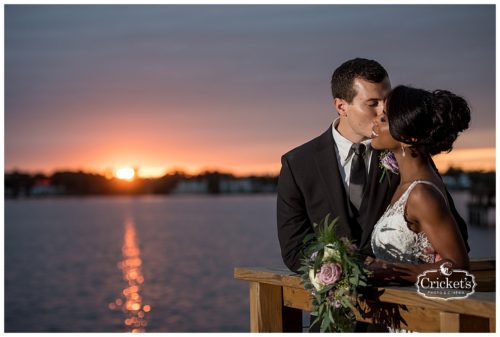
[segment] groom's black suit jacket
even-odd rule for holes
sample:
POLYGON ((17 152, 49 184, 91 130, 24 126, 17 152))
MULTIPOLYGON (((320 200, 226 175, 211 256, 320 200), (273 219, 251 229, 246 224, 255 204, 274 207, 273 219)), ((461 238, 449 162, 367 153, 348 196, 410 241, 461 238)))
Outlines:
MULTIPOLYGON (((303 240, 306 235, 313 232, 313 223, 320 223, 327 214, 331 214, 331 219, 339 217, 339 222, 336 228, 338 236, 345 236, 355 241, 360 249, 362 254, 373 255, 370 240, 374 225, 386 209, 399 182, 399 176, 394 174, 388 174, 390 181, 386 177, 379 183, 383 170, 378 166, 380 152, 372 149, 372 154, 368 180, 364 196, 359 212, 352 212, 339 169, 331 126, 327 131, 320 136, 294 149, 281 157, 282 166, 278 182, 277 215, 278 234, 283 260, 288 268, 295 272, 300 268, 300 261, 303 257, 303 240)), ((447 191, 448 202, 464 239, 468 251, 466 224, 456 211, 453 201, 447 191)))

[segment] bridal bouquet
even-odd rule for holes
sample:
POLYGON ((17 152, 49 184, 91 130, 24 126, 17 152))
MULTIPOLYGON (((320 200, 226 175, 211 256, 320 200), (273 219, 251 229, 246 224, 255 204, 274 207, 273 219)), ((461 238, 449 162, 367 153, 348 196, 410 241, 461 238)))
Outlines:
MULTIPOLYGON (((353 309, 362 311, 357 299, 357 287, 366 286, 366 275, 368 271, 364 269, 358 259, 356 246, 346 238, 336 238, 335 227, 338 219, 331 220, 328 214, 319 227, 319 235, 311 234, 306 237, 304 241, 306 245, 305 257, 299 270, 305 289, 311 292, 312 296, 313 311, 310 315, 317 316, 311 325, 320 324, 320 332, 343 332, 352 331, 356 320, 353 309)), ((316 228, 318 224, 312 225, 316 228)))

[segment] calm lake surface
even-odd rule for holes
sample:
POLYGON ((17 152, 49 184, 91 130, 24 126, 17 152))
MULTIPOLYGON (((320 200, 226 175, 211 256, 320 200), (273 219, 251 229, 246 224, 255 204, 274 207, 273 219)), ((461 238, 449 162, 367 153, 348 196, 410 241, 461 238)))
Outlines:
MULTIPOLYGON (((143 331, 152 332, 248 332, 248 284, 233 279, 233 268, 237 266, 271 266, 282 267, 275 222, 275 195, 252 195, 248 196, 101 197, 28 200, 6 200, 5 205, 5 331, 40 331, 107 332, 143 331)), ((494 257, 495 229, 469 227, 471 257, 494 257)), ((457 196, 457 209, 461 207, 461 197, 457 196)))

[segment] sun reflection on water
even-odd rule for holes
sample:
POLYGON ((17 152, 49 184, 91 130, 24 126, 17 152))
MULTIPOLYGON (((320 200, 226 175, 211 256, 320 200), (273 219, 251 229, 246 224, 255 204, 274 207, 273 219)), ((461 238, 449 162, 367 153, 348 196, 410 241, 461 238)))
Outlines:
POLYGON ((151 311, 151 306, 147 304, 143 304, 143 300, 140 294, 141 287, 145 281, 141 269, 142 261, 140 257, 140 250, 138 245, 135 227, 133 221, 129 220, 125 224, 125 229, 124 240, 122 248, 123 260, 117 264, 122 271, 124 280, 127 282, 127 286, 122 290, 121 296, 113 302, 108 304, 109 310, 121 310, 125 315, 124 324, 127 331, 132 332, 145 332, 148 322, 146 318, 146 314, 151 311))

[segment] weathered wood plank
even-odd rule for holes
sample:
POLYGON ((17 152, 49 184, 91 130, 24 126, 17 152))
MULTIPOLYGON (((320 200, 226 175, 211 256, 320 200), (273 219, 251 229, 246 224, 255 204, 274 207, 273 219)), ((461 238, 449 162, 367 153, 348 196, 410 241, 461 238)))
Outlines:
POLYGON ((309 311, 312 311, 311 294, 304 289, 300 289, 291 287, 283 287, 283 297, 284 305, 288 307, 309 311))
POLYGON ((283 286, 302 288, 302 284, 299 276, 293 272, 282 269, 276 268, 244 267, 239 267, 234 269, 234 278, 237 279, 247 281, 252 281, 283 286))
MULTIPOLYGON (((285 268, 281 268, 261 267, 249 266, 251 267, 239 267, 235 268, 235 277, 237 274, 244 278, 246 272, 251 271, 251 275, 258 275, 260 272, 265 278, 269 273, 274 274, 281 277, 290 276, 296 276, 299 275, 285 268)), ((471 271, 480 270, 496 270, 496 260, 492 259, 474 259, 470 261, 471 271)))
POLYGON ((474 313, 474 315, 486 317, 495 317, 495 293, 474 293, 466 299, 443 300, 439 299, 428 299, 416 293, 415 288, 411 287, 389 287, 381 288, 373 288, 382 292, 379 298, 380 301, 392 303, 397 303, 405 305, 409 305, 418 306, 443 311, 447 311, 465 314, 474 313))
MULTIPOLYGON (((249 281, 257 281, 271 284, 284 285, 290 287, 302 288, 300 277, 296 274, 285 268, 274 268, 252 267, 238 267, 234 269, 234 277, 237 279, 249 281)), ((496 276, 495 273, 495 269, 496 261, 489 259, 475 259, 470 262, 472 272, 477 271, 479 277, 476 276, 476 281, 481 282, 482 278, 486 282, 494 281, 496 276)))

